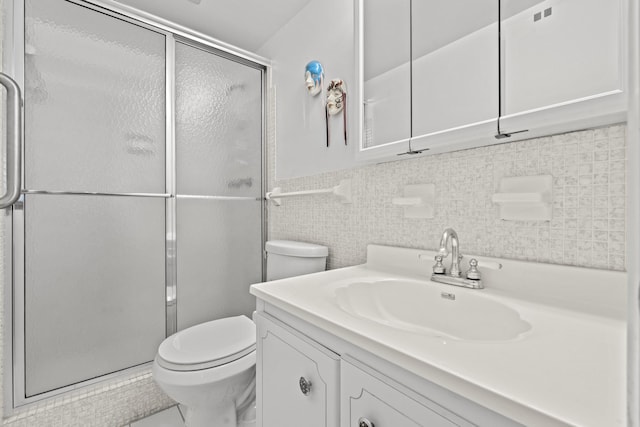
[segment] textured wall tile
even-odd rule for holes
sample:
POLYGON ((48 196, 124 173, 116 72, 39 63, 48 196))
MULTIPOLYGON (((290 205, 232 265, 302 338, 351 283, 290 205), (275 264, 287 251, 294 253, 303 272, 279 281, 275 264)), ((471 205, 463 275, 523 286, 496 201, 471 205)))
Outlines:
POLYGON ((269 238, 310 241, 327 245, 330 249, 329 268, 336 268, 365 262, 367 244, 373 243, 435 250, 444 227, 453 226, 458 232, 464 253, 618 270, 624 270, 625 190, 625 126, 617 125, 592 130, 588 130, 401 161, 368 166, 303 178, 278 181, 274 179, 275 149, 275 135, 269 132, 269 187, 280 186, 286 191, 326 188, 336 185, 340 179, 351 178, 353 188, 353 203, 344 205, 329 196, 301 197, 284 201, 281 207, 269 206, 269 238), (498 207, 491 203, 491 195, 497 191, 501 177, 553 174, 553 218, 550 222, 538 221, 523 222, 498 220, 498 207), (402 208, 391 204, 392 198, 401 196, 406 184, 432 183, 436 184, 435 219, 405 219, 402 208))

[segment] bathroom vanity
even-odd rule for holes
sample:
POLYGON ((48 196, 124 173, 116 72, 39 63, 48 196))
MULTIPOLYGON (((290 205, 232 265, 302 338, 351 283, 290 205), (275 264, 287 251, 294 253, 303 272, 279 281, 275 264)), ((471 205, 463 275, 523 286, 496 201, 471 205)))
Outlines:
POLYGON ((364 265, 253 285, 250 292, 257 297, 257 418, 259 427, 318 426, 334 427, 475 426, 545 425, 625 426, 625 273, 477 257, 485 289, 467 289, 429 281, 434 252, 370 245, 364 265))

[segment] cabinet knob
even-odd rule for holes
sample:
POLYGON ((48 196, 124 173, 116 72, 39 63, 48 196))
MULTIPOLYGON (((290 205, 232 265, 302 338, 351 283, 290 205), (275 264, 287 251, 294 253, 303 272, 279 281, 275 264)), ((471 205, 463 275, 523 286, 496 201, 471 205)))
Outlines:
POLYGON ((312 383, 308 380, 303 377, 300 377, 299 382, 300 389, 302 393, 302 394, 306 396, 310 394, 312 383))
POLYGON ((359 422, 358 427, 375 427, 374 423, 364 417, 361 417, 358 422, 359 422))

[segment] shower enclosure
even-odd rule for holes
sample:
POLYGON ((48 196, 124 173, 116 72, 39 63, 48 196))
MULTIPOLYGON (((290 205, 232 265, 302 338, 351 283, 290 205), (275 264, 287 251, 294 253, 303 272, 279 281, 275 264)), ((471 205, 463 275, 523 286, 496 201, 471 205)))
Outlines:
POLYGON ((13 74, 24 90, 23 196, 13 207, 13 403, 16 407, 150 362, 164 337, 200 322, 238 314, 250 314, 255 304, 247 289, 251 283, 262 281, 264 228, 263 179, 264 94, 265 64, 215 48, 207 40, 197 39, 78 0, 27 0, 14 2, 13 43, 19 53, 12 58, 13 74))

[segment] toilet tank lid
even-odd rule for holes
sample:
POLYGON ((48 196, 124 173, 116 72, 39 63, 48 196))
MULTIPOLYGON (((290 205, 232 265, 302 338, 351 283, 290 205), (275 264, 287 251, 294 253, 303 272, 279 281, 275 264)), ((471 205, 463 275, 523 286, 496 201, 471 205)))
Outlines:
POLYGON ((282 255, 302 257, 324 257, 328 256, 328 248, 325 246, 311 243, 283 240, 274 240, 266 242, 265 248, 267 252, 270 253, 282 255))

